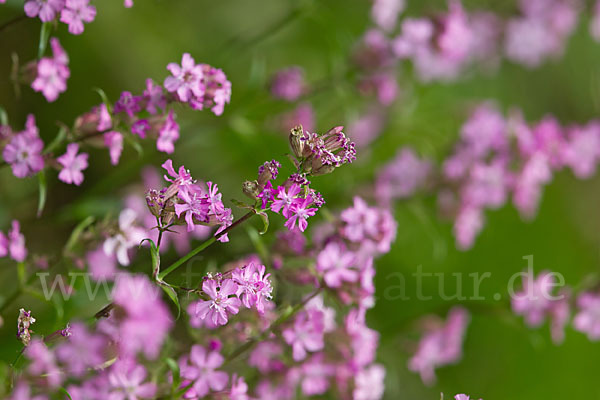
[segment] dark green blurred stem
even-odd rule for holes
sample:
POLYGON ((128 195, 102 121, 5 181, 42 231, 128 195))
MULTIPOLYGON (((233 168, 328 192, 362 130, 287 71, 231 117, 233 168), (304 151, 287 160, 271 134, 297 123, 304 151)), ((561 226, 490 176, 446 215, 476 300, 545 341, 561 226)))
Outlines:
POLYGON ((214 243, 221 237, 228 233, 236 227, 240 225, 252 217, 256 213, 253 211, 251 211, 246 214, 234 222, 227 228, 218 234, 212 237, 191 251, 186 255, 178 260, 166 269, 161 272, 157 277, 161 280, 166 276, 178 268, 193 257, 207 248, 214 243))
POLYGON ((5 22, 1 25, 0 26, 0 32, 4 31, 6 29, 12 25, 17 23, 28 18, 27 17, 25 14, 23 14, 5 22))
POLYGON ((305 305, 312 299, 322 292, 323 287, 319 287, 311 294, 300 303, 296 304, 292 309, 285 312, 264 331, 259 335, 251 339, 234 350, 226 359, 225 364, 229 363, 241 355, 250 350, 256 345, 267 338, 273 331, 286 322, 304 308, 305 305))

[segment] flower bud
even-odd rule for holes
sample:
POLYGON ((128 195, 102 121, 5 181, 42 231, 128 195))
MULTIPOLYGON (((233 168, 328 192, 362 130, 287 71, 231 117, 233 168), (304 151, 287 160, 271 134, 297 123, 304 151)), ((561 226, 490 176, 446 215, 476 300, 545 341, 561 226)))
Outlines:
POLYGON ((243 183, 242 190, 245 195, 250 198, 254 200, 256 200, 258 197, 260 191, 258 182, 256 180, 254 181, 246 181, 243 183))
POLYGON ((163 195, 157 190, 152 189, 147 191, 145 197, 147 206, 150 212, 156 217, 160 217, 162 210, 164 206, 164 202, 163 195))
POLYGON ((298 158, 303 158, 305 149, 305 141, 302 139, 304 135, 304 131, 302 125, 299 125, 291 129, 289 137, 290 146, 294 155, 298 158))

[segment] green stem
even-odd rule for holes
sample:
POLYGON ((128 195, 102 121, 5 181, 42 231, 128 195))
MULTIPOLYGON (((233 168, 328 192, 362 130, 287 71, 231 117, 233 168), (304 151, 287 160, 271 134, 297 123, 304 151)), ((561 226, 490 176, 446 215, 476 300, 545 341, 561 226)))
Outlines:
POLYGON ((10 26, 23 20, 27 19, 27 16, 24 14, 19 16, 13 18, 13 19, 7 21, 1 25, 0 26, 0 32, 1 32, 6 29, 10 26))
POLYGON ((319 287, 301 302, 297 304, 290 310, 284 313, 265 330, 262 333, 251 339, 234 350, 226 359, 225 363, 229 363, 239 356, 252 349, 256 345, 267 338, 270 334, 272 332, 304 308, 305 305, 322 291, 322 287, 319 287))
POLYGON ((225 230, 207 240, 194 249, 171 265, 166 269, 160 272, 158 276, 159 280, 163 280, 166 276, 178 268, 193 257, 207 248, 214 243, 221 237, 253 216, 256 212, 251 211, 246 214, 237 220, 225 230))

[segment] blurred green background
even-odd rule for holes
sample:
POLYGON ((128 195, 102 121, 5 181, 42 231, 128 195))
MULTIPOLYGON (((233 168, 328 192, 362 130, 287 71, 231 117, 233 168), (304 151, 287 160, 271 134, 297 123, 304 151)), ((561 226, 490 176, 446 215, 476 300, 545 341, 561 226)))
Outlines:
MULTIPOLYGON (((329 83, 306 99, 314 106, 318 132, 354 119, 370 102, 358 96, 352 81, 342 79, 349 69, 349 54, 369 23, 370 2, 334 0, 312 1, 270 0, 137 0, 133 9, 124 9, 121 0, 95 2, 99 13, 81 36, 69 35, 62 24, 57 34, 70 57, 71 76, 67 91, 49 105, 41 95, 24 86, 18 98, 9 79, 12 53, 23 62, 36 57, 40 24, 38 20, 24 20, 0 33, 0 105, 7 110, 12 126, 20 130, 28 113, 34 113, 46 144, 57 134, 57 120, 70 125, 75 117, 101 102, 93 87, 102 88, 114 102, 122 91, 142 92, 147 76, 162 83, 168 62, 179 62, 183 52, 224 70, 233 86, 232 101, 220 118, 208 112, 178 111, 182 134, 173 157, 176 165, 185 164, 197 178, 217 181, 225 199, 241 197, 240 182, 255 175, 257 166, 269 158, 284 159, 288 137, 276 122, 278 114, 293 109, 294 105, 270 99, 267 88, 269 76, 280 68, 295 65, 303 66, 308 82, 329 83)), ((525 268, 524 256, 534 255, 534 270, 549 269, 563 273, 567 283, 574 286, 599 268, 600 178, 578 181, 568 172, 561 172, 546 189, 536 220, 524 223, 511 206, 486 214, 487 222, 472 251, 456 251, 450 223, 439 219, 434 198, 410 199, 394 208, 399 232, 391 253, 376 261, 377 305, 368 315, 370 325, 381 333, 379 359, 387 368, 385 399, 438 399, 441 391, 448 397, 464 392, 489 400, 512 399, 600 399, 596 368, 600 359, 600 346, 568 327, 565 343, 557 347, 551 343, 547 326, 531 331, 506 310, 506 285, 511 275, 525 268), (411 333, 416 317, 433 311, 441 315, 456 302, 439 299, 436 279, 425 279, 424 294, 434 296, 430 301, 417 301, 410 276, 419 265, 427 272, 492 273, 481 287, 482 302, 464 302, 474 312, 465 343, 463 360, 459 364, 438 370, 438 383, 429 389, 405 366, 418 337, 411 333), (385 289, 396 282, 395 271, 406 275, 408 301, 386 299, 385 289), (492 300, 495 293, 502 293, 501 301, 492 300)), ((519 106, 529 122, 551 113, 564 124, 583 123, 598 116, 600 80, 600 45, 592 41, 587 30, 589 16, 584 14, 563 58, 531 71, 505 61, 495 73, 470 72, 457 83, 424 85, 414 80, 408 67, 397 70, 401 92, 382 135, 352 165, 313 181, 332 209, 344 208, 374 179, 378 168, 393 157, 398 146, 411 145, 420 153, 441 161, 451 150, 470 106, 481 100, 492 99, 504 110, 519 106)), ((118 214, 124 187, 139 180, 141 167, 148 164, 158 167, 168 157, 147 143, 143 157, 127 146, 118 169, 110 166, 106 150, 90 150, 91 165, 81 188, 64 185, 50 172, 48 202, 43 218, 36 220, 37 180, 16 180, 7 168, 0 170, 0 229, 6 230, 12 218, 21 219, 29 250, 37 254, 59 252, 74 226, 88 215, 118 214)), ((10 362, 19 348, 13 333, 18 308, 35 306, 21 299, 4 315, 6 324, 0 329, 0 360, 10 362)), ((15 289, 16 273, 13 263, 0 260, 0 296, 7 297, 15 289)), ((443 1, 408 0, 408 14, 421 15, 446 7, 443 1)), ((512 1, 471 1, 464 2, 467 8, 484 8, 507 14, 515 7, 512 1)), ((232 235, 231 257, 253 250, 242 230, 232 235)), ((88 315, 98 305, 70 304, 61 319, 88 315)), ((20 1, 10 1, 0 8, 0 23, 22 13, 20 1)), ((38 330, 42 332, 61 322, 38 313, 38 330)), ((447 286, 455 280, 448 274, 447 286)))

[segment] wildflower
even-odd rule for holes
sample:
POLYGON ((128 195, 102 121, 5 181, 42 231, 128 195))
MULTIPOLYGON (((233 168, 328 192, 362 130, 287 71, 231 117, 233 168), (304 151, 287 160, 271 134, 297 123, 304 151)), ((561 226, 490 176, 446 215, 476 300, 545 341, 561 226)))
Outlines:
POLYGON ((230 102, 231 94, 231 82, 227 80, 226 76, 222 70, 213 67, 207 64, 201 64, 203 72, 202 84, 201 85, 204 89, 201 95, 191 98, 189 104, 194 109, 201 110, 205 108, 210 108, 213 113, 218 116, 223 113, 225 105, 230 102))
POLYGON ((147 375, 145 368, 141 365, 134 364, 128 365, 128 361, 120 361, 112 366, 108 375, 108 380, 110 387, 110 393, 108 397, 112 400, 128 400, 147 399, 154 398, 157 390, 156 384, 149 382, 144 383, 147 375))
POLYGON ((118 344, 122 356, 133 356, 138 352, 143 353, 147 359, 155 359, 158 355, 162 345, 173 323, 168 309, 162 300, 160 295, 161 291, 154 285, 150 281, 146 276, 125 274, 119 277, 116 282, 112 294, 113 302, 126 312, 116 315, 117 320, 111 319, 101 321, 106 324, 117 323, 109 330, 114 332, 114 339, 118 344))
POLYGON ((354 400, 378 400, 382 398, 385 388, 384 381, 386 373, 385 368, 379 364, 374 364, 369 367, 359 371, 355 378, 355 387, 353 393, 354 400))
POLYGON ((415 372, 419 372, 424 383, 429 385, 433 383, 435 379, 434 369, 441 366, 454 363, 459 360, 462 355, 462 344, 465 333, 466 327, 469 321, 469 314, 464 308, 454 307, 448 314, 447 321, 443 324, 425 334, 421 340, 417 351, 414 356, 410 359, 408 365, 409 369, 415 372))
POLYGON ((185 220, 187 224, 187 231, 191 233, 195 228, 194 218, 201 222, 208 222, 208 214, 210 206, 210 202, 209 201, 199 187, 184 187, 178 191, 178 198, 184 202, 182 203, 175 203, 175 212, 178 218, 185 212, 185 220))
POLYGON ((297 221, 298 227, 302 233, 306 230, 308 224, 307 221, 308 217, 314 216, 318 209, 316 208, 306 208, 313 203, 312 197, 308 197, 304 199, 296 199, 290 207, 290 215, 288 219, 284 225, 290 230, 294 229, 297 221))
POLYGON ((139 96, 134 96, 130 91, 125 91, 121 93, 119 100, 115 104, 113 110, 114 114, 118 114, 123 112, 133 119, 136 113, 140 112, 142 108, 141 103, 142 98, 139 96))
POLYGON ((123 137, 121 133, 117 131, 110 131, 104 134, 104 142, 105 146, 109 149, 110 160, 112 165, 117 165, 119 161, 121 154, 123 150, 123 137))
POLYGON ((173 111, 170 111, 165 122, 162 126, 159 132, 159 136, 157 142, 157 149, 164 152, 169 154, 173 153, 174 149, 174 143, 179 137, 179 126, 175 120, 173 111))
POLYGON ((168 92, 176 92, 181 101, 186 102, 194 96, 201 97, 204 93, 204 88, 201 84, 201 81, 204 76, 203 70, 200 65, 196 65, 194 60, 189 53, 184 53, 182 57, 181 66, 175 63, 168 64, 167 68, 173 76, 167 77, 164 82, 164 86, 168 92))
POLYGON ((132 248, 139 246, 140 242, 146 237, 146 233, 144 229, 140 228, 135 225, 137 215, 135 211, 131 209, 124 209, 119 216, 119 232, 115 235, 105 240, 103 247, 105 253, 110 256, 115 254, 119 263, 124 266, 129 265, 130 261, 128 251, 132 248))
POLYGON ((238 377, 237 374, 233 374, 232 379, 232 383, 230 391, 229 396, 231 400, 249 400, 250 398, 247 393, 248 389, 248 386, 243 377, 238 377))
POLYGON ((26 383, 21 381, 16 384, 10 400, 48 400, 48 397, 41 395, 32 395, 30 386, 26 383))
POLYGON ((523 286, 522 291, 514 294, 511 299, 511 304, 514 312, 519 315, 523 315, 527 324, 532 327, 539 326, 544 320, 551 306, 553 299, 552 290, 556 285, 554 274, 544 271, 537 275, 539 276, 534 280, 531 273, 526 274, 523 279, 523 286))
POLYGON ((600 339, 600 296, 596 294, 586 292, 579 295, 577 299, 577 304, 578 310, 573 321, 574 328, 579 332, 586 333, 589 339, 593 341, 600 339))
POLYGON ((67 152, 63 155, 57 158, 57 162, 63 166, 63 168, 59 174, 59 180, 69 184, 74 184, 78 186, 83 182, 84 178, 82 171, 88 167, 88 154, 84 153, 78 154, 79 145, 75 143, 72 143, 67 146, 67 152))
POLYGON ((283 350, 280 344, 272 341, 264 341, 257 344, 256 348, 251 353, 248 362, 248 364, 257 368, 261 373, 265 374, 269 372, 282 370, 284 366, 280 356, 282 354, 283 350))
POLYGON ((56 360, 54 354, 49 350, 41 339, 35 337, 25 349, 25 356, 31 360, 31 362, 27 369, 29 373, 35 376, 44 376, 46 379, 49 386, 54 387, 59 386, 63 379, 60 370, 56 364, 56 360))
POLYGON ((301 388, 302 392, 305 396, 313 396, 323 394, 327 391, 330 385, 329 379, 335 374, 335 367, 323 360, 323 353, 317 354, 311 357, 311 359, 302 364, 301 370, 302 374, 301 388))
POLYGON ((20 231, 20 224, 18 220, 13 220, 11 229, 8 233, 8 246, 10 257, 14 260, 18 262, 22 262, 26 259, 27 255, 27 249, 25 246, 25 239, 24 235, 20 231))
POLYGON ((1 233, 0 231, 0 257, 4 257, 8 255, 9 243, 7 238, 2 231, 1 233))
POLYGON ((24 309, 20 309, 19 312, 17 332, 17 338, 22 342, 24 346, 29 346, 31 339, 31 333, 30 329, 31 325, 37 321, 32 315, 31 311, 25 311, 24 309))
POLYGON ((481 208, 470 206, 464 206, 459 212, 455 220, 454 227, 454 236, 456 237, 456 241, 459 248, 464 250, 470 248, 473 244, 476 237, 483 227, 484 222, 484 218, 481 208))
POLYGON ((208 318, 216 325, 225 325, 228 321, 228 313, 233 314, 238 314, 241 301, 236 297, 232 297, 238 292, 238 286, 232 279, 226 279, 219 283, 212 279, 208 279, 203 282, 202 289, 210 298, 210 300, 200 301, 196 308, 196 315, 202 319, 208 318))
POLYGON ((273 78, 271 84, 271 93, 274 98, 286 100, 291 102, 296 100, 304 93, 304 81, 303 70, 299 67, 291 67, 278 71, 277 73, 273 78))
POLYGON ((339 244, 335 242, 331 242, 318 254, 316 267, 317 271, 323 274, 324 281, 329 287, 338 288, 345 282, 356 282, 359 276, 357 271, 352 268, 355 264, 355 256, 352 252, 348 251, 339 244))
POLYGON ((131 129, 132 134, 138 135, 142 139, 146 137, 146 132, 150 129, 150 125, 148 120, 146 119, 139 119, 132 124, 131 129))
POLYGON ((164 179, 169 182, 178 187, 187 186, 191 185, 196 182, 192 178, 189 170, 186 170, 182 165, 176 173, 173 167, 172 160, 169 159, 161 166, 167 171, 168 175, 164 175, 164 179))
POLYGON ((60 13, 64 6, 64 0, 29 0, 25 2, 24 9, 26 15, 31 18, 38 16, 42 22, 49 22, 53 20, 58 13, 60 13))
POLYGON ((104 361, 104 357, 102 352, 105 346, 105 341, 103 337, 89 332, 83 323, 74 323, 69 329, 68 340, 62 343, 56 347, 55 352, 57 359, 66 365, 69 373, 77 377, 81 376, 86 372, 88 368, 93 368, 101 365, 104 361))
POLYGON ((259 264, 250 263, 241 268, 237 268, 233 271, 232 276, 233 281, 238 285, 238 290, 237 294, 243 305, 247 308, 255 306, 258 312, 263 314, 265 310, 265 305, 272 297, 271 293, 273 289, 269 278, 271 274, 265 274, 266 266, 259 264))
POLYGON ((398 16, 403 10, 405 6, 405 0, 375 0, 371 9, 371 16, 375 23, 385 31, 392 31, 396 25, 398 16))
POLYGON ((287 218, 291 217, 291 213, 290 209, 296 198, 299 194, 302 188, 297 184, 293 184, 286 190, 284 186, 280 186, 275 190, 277 191, 276 198, 271 205, 271 210, 278 213, 282 209, 282 215, 287 218))
POLYGON ((565 162, 573 171, 576 177, 583 179, 591 177, 595 173, 597 164, 600 159, 600 124, 595 122, 583 127, 576 127, 571 129, 569 133, 569 142, 565 156, 565 162))
POLYGON ((57 99, 59 94, 67 90, 66 78, 63 73, 61 65, 56 63, 53 59, 47 58, 42 58, 37 65, 37 74, 35 79, 30 86, 36 91, 42 93, 49 103, 57 99))
POLYGON ((143 93, 143 98, 145 101, 146 106, 145 107, 147 111, 151 114, 156 114, 159 108, 162 109, 166 108, 167 103, 166 99, 164 95, 162 86, 155 84, 152 79, 146 79, 146 88, 143 93))
POLYGON ((293 354, 294 361, 300 361, 306 358, 307 352, 315 352, 323 349, 324 345, 324 341, 323 337, 324 331, 324 326, 323 313, 315 310, 311 311, 306 311, 299 313, 296 317, 292 326, 283 330, 282 334, 286 342, 292 346, 293 354))
POLYGON ((40 171, 44 168, 44 160, 41 154, 44 146, 44 142, 40 139, 33 115, 30 114, 27 119, 26 128, 25 130, 13 136, 11 140, 6 146, 3 151, 3 155, 4 161, 10 164, 14 175, 19 178, 24 178, 32 175, 40 171))
POLYGON ((60 21, 67 24, 69 32, 75 35, 83 34, 84 28, 84 22, 89 23, 95 19, 96 13, 96 7, 89 5, 89 0, 66 0, 65 7, 61 12, 61 16, 60 21))
POLYGON ((226 372, 216 370, 224 363, 224 359, 217 351, 207 352, 201 345, 193 345, 190 351, 190 355, 183 358, 179 363, 182 379, 183 377, 182 388, 193 382, 192 386, 183 397, 188 398, 200 398, 206 396, 211 390, 216 391, 221 391, 226 387, 228 380, 228 376, 226 372))

